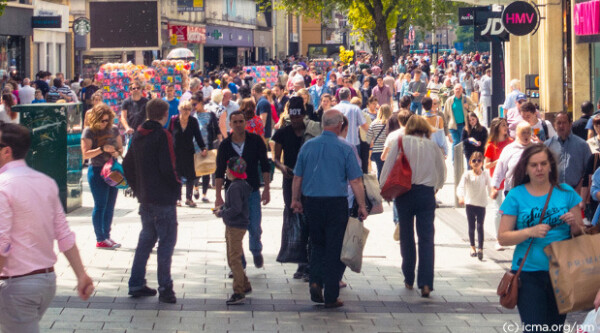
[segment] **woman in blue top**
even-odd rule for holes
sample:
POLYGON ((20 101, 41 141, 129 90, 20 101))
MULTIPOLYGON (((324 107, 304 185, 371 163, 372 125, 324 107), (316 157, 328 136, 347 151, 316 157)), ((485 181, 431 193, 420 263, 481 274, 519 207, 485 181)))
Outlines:
MULTIPOLYGON (((516 245, 512 263, 512 270, 517 271, 531 241, 533 244, 520 274, 520 284, 517 307, 523 324, 546 324, 550 327, 555 324, 562 325, 567 315, 559 315, 549 274, 549 262, 543 248, 553 242, 568 239, 572 233, 576 235, 581 233, 583 225, 578 205, 581 200, 580 196, 567 184, 558 184, 558 174, 556 160, 547 147, 542 144, 534 144, 525 149, 515 169, 514 182, 515 186, 508 194, 500 209, 502 216, 498 234, 498 241, 503 246, 516 245), (554 188, 543 221, 539 221, 550 188, 554 188)), ((534 332, 525 328, 524 332, 534 332)), ((535 328, 530 325, 525 327, 535 328)))

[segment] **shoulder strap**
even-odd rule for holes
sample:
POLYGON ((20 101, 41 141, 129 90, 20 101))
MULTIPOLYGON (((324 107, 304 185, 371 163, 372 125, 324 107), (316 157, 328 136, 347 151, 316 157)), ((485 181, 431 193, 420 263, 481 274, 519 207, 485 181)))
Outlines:
MULTIPOLYGON (((403 143, 403 135, 400 135, 398 143, 398 148, 401 153, 404 154, 403 143)), ((397 155, 400 156, 400 154, 397 155)))
POLYGON ((549 133, 548 131, 548 127, 545 121, 546 120, 542 120, 541 122, 543 130, 544 130, 545 139, 550 139, 549 133))
MULTIPOLYGON (((555 186, 552 186, 549 192, 543 209, 540 218, 540 223, 542 223, 552 194, 554 187, 555 186)), ((519 275, 522 270, 523 267, 529 253, 532 246, 533 242, 534 239, 532 238, 528 248, 522 260, 519 268, 516 274, 517 275, 519 275)))
POLYGON ((378 134, 373 141, 374 142, 376 142, 379 137, 384 130, 385 130, 387 126, 384 123, 384 125, 381 130, 380 130, 378 134))

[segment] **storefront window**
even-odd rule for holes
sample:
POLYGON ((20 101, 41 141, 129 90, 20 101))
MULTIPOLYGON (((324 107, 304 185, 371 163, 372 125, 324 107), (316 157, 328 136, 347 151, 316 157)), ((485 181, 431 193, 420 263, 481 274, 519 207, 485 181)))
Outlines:
POLYGON ((592 93, 593 103, 597 103, 600 99, 600 43, 592 43, 592 50, 593 54, 592 56, 593 70, 591 74, 592 78, 592 87, 593 91, 592 93))
POLYGON ((0 75, 3 75, 12 71, 16 71, 18 76, 19 73, 23 73, 24 67, 24 38, 17 36, 0 36, 0 75))

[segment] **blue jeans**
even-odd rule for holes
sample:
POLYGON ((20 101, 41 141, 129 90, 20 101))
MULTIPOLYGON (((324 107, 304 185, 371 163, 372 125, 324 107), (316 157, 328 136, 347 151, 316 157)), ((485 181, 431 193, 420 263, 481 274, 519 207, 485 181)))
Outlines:
MULTIPOLYGON (((463 131, 465 126, 465 123, 459 123, 461 124, 457 124, 457 129, 449 129, 450 134, 451 134, 453 142, 452 143, 452 148, 461 142, 462 134, 463 131)), ((454 149, 452 149, 452 156, 454 156, 454 149)))
POLYGON ((110 238, 111 224, 112 224, 114 209, 118 192, 118 188, 109 186, 100 175, 102 167, 94 167, 90 165, 88 169, 88 181, 94 201, 94 207, 92 213, 92 221, 97 242, 100 242, 110 238))
POLYGON ((260 191, 257 190, 252 192, 249 198, 249 223, 248 227, 249 235, 249 244, 250 252, 255 256, 261 255, 262 249, 263 248, 261 240, 262 231, 261 224, 261 200, 260 191))
POLYGON ((336 301, 339 295, 339 281, 341 280, 345 267, 340 259, 344 236, 348 220, 348 205, 346 197, 305 197, 303 201, 305 215, 309 225, 309 234, 311 245, 310 268, 310 284, 316 283, 319 287, 324 287, 324 293, 325 303, 332 303, 336 301))
POLYGON ((421 102, 412 101, 410 107, 410 111, 417 114, 417 115, 421 115, 422 111, 422 106, 421 102))
MULTIPOLYGON (((559 314, 549 274, 547 271, 540 271, 528 272, 522 271, 520 277, 521 285, 519 288, 518 303, 517 305, 521 320, 525 325, 529 324, 533 325, 538 324, 547 324, 549 328, 553 325, 563 325, 567 316, 559 314)), ((524 330, 525 333, 532 332, 536 332, 533 330, 524 330)), ((562 332, 562 330, 556 330, 548 332, 562 332)))
POLYGON ((171 276, 171 267, 172 257, 177 238, 177 224, 176 205, 170 205, 140 204, 139 213, 141 215, 142 227, 139 237, 138 244, 136 249, 129 282, 129 290, 134 291, 143 289, 146 284, 145 273, 146 275, 146 265, 150 254, 158 239, 157 260, 157 278, 160 291, 172 289, 173 283, 171 276))
POLYGON ((417 283, 419 288, 423 288, 427 284, 433 291, 434 263, 434 236, 435 230, 434 225, 435 211, 436 205, 433 187, 413 184, 411 190, 398 198, 394 199, 394 203, 398 210, 400 229, 400 241, 402 261, 402 271, 405 278, 405 282, 409 285, 413 285, 415 280, 415 269, 417 261, 417 254, 414 235, 415 221, 416 216, 416 225, 418 240, 418 276, 417 283))
POLYGON ((384 163, 381 159, 382 152, 372 152, 371 155, 371 161, 373 161, 376 163, 377 169, 377 179, 379 180, 384 163))

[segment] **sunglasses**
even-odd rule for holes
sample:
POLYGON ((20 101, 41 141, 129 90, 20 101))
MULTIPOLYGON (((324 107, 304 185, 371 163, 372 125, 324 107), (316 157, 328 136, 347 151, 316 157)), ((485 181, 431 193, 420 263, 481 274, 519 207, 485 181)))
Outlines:
POLYGON ((470 161, 473 163, 480 163, 483 161, 480 159, 474 159, 470 161))
POLYGON ((131 87, 131 90, 134 91, 140 90, 142 88, 136 87, 131 87))
POLYGON ((101 120, 101 123, 109 123, 110 120, 108 119, 105 119, 101 120))

